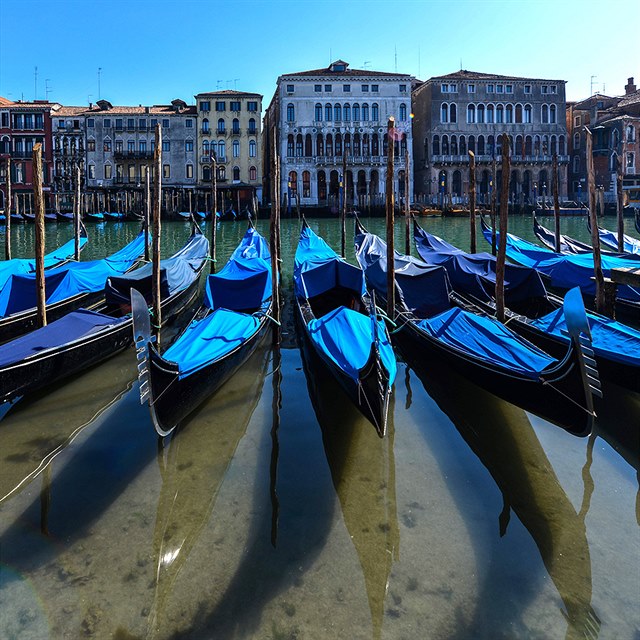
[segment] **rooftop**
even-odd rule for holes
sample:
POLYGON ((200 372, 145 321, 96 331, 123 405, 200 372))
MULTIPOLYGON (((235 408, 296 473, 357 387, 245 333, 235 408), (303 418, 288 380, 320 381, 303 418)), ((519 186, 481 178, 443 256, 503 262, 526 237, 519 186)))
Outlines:
POLYGON ((411 78, 410 74, 400 73, 393 73, 369 70, 367 69, 350 69, 348 63, 342 60, 336 60, 328 67, 319 69, 289 73, 283 74, 279 77, 325 77, 332 76, 349 78, 350 77, 396 77, 411 78))

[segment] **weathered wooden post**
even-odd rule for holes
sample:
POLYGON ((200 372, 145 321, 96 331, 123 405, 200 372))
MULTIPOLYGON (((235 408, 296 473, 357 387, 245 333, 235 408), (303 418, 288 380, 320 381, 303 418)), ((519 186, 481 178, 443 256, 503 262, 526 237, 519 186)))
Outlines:
POLYGON ((599 313, 605 313, 604 277, 601 264, 601 253, 596 212, 595 176, 593 160, 593 152, 592 131, 585 126, 586 138, 587 183, 588 184, 589 204, 589 212, 591 228, 591 238, 593 250, 594 271, 596 287, 595 305, 596 309, 599 313))
POLYGON ((152 239, 153 247, 152 258, 153 262, 152 269, 153 321, 153 326, 157 341, 156 346, 160 347, 161 306, 160 249, 161 225, 162 187, 162 131, 159 123, 157 124, 155 130, 154 169, 154 196, 153 229, 152 239))
POLYGON ((6 219, 5 254, 6 260, 11 260, 11 223, 12 201, 11 163, 10 157, 7 157, 6 162, 6 209, 5 213, 6 219))
POLYGON ((74 259, 79 262, 80 258, 80 233, 81 225, 80 221, 81 217, 81 168, 79 162, 76 166, 75 195, 73 200, 74 208, 74 236, 75 240, 74 255, 74 259))
POLYGON ((497 251, 496 246, 496 203, 497 181, 497 170, 495 156, 492 163, 492 185, 490 203, 490 213, 492 232, 491 239, 492 255, 495 256, 497 251))
POLYGON ((212 183, 211 192, 211 220, 212 224, 211 237, 211 253, 210 272, 215 274, 216 268, 216 262, 217 258, 216 245, 217 219, 217 162, 215 152, 211 152, 211 179, 212 183))
POLYGON ((41 327, 46 326, 47 322, 46 315, 46 299, 44 265, 45 243, 44 203, 43 192, 42 159, 42 143, 36 143, 33 149, 32 157, 33 175, 33 185, 35 200, 36 213, 35 220, 36 224, 35 245, 36 277, 38 325, 41 327))
POLYGON ((475 155, 473 151, 469 151, 470 166, 469 170, 470 174, 469 182, 470 204, 470 253, 476 253, 477 249, 476 244, 476 221, 475 217, 476 197, 476 174, 475 155))
POLYGON ((300 199, 300 194, 298 188, 296 191, 296 207, 298 220, 302 219, 301 218, 300 199))
POLYGON ((152 206, 151 193, 151 189, 150 168, 147 166, 145 179, 146 183, 146 190, 144 218, 145 248, 144 258, 146 262, 149 262, 149 232, 152 206))
POLYGON ((394 229, 394 192, 393 187, 394 165, 395 121, 393 115, 388 119, 387 132, 387 158, 386 191, 386 230, 387 252, 387 316, 392 319, 395 317, 395 272, 394 229))
POLYGON ((279 231, 278 227, 280 223, 280 188, 279 155, 277 147, 277 138, 274 127, 272 139, 273 143, 273 151, 271 155, 272 192, 271 205, 270 238, 273 314, 274 320, 273 343, 279 346, 280 340, 279 322, 280 318, 279 275, 279 231))
POLYGON ((496 265, 496 317, 500 322, 504 322, 505 314, 504 285, 508 223, 508 202, 510 167, 510 159, 509 138, 506 133, 502 135, 502 162, 501 166, 502 170, 500 210, 500 221, 499 244, 496 265))
POLYGON ((409 177, 410 165, 409 152, 407 147, 405 150, 405 169, 404 180, 405 202, 404 212, 405 222, 405 255, 411 255, 410 226, 410 181, 409 177))
POLYGON ((347 196, 346 157, 346 145, 343 145, 342 170, 342 192, 341 215, 340 214, 341 222, 341 256, 344 258, 346 254, 346 208, 347 196))
POLYGON ((618 251, 620 253, 624 253, 624 224, 623 213, 624 209, 623 190, 623 164, 622 159, 619 155, 617 158, 617 172, 616 176, 617 194, 617 229, 618 251))
POLYGON ((555 232, 555 251, 560 254, 560 211, 558 189, 558 163, 557 154, 555 151, 553 155, 552 176, 552 184, 554 204, 555 232))

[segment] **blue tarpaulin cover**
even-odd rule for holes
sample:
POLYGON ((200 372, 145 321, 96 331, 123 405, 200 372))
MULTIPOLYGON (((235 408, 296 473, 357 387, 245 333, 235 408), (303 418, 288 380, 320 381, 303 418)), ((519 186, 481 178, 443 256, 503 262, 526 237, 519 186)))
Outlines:
MULTIPOLYGON (((611 319, 587 313, 588 320, 591 332, 593 349, 596 354, 611 360, 640 367, 640 331, 611 319)), ((532 325, 545 332, 564 339, 568 344, 570 341, 563 309, 557 309, 543 317, 533 321, 532 325)))
POLYGON ((537 379, 545 369, 558 363, 555 359, 518 336, 498 322, 491 318, 474 314, 458 308, 453 308, 432 318, 420 321, 418 327, 444 343, 464 353, 468 353, 502 368, 532 379, 537 379))
POLYGON ((214 312, 200 320, 193 321, 170 348, 163 354, 163 358, 178 365, 180 378, 185 377, 225 356, 254 335, 260 328, 260 314, 267 310, 271 294, 271 278, 270 255, 264 238, 254 229, 250 227, 225 266, 219 273, 209 276, 205 302, 214 312), (235 307, 242 309, 259 309, 254 314, 236 312, 235 307))
POLYGON ((359 295, 363 295, 367 291, 362 270, 346 262, 335 253, 324 240, 312 231, 309 227, 305 226, 302 230, 294 261, 294 284, 296 296, 308 299, 332 289, 338 286, 353 290, 359 295))
MULTIPOLYGON (((392 385, 397 371, 395 356, 384 323, 377 320, 375 326, 371 316, 340 306, 321 317, 311 320, 308 325, 308 332, 316 350, 334 363, 347 375, 355 381, 359 380, 359 371, 366 363, 373 345, 377 342, 380 358, 392 385)), ((350 289, 360 296, 367 292, 362 270, 347 263, 336 254, 323 239, 305 225, 302 231, 295 256, 294 269, 294 282, 296 297, 308 299, 339 286, 350 289)))
MULTIPOLYGON (((450 307, 448 278, 445 269, 440 266, 431 266, 418 259, 395 252, 394 262, 397 300, 418 317, 429 317, 450 307)), ((382 296, 386 298, 387 280, 387 272, 386 243, 377 236, 368 233, 356 235, 356 258, 364 271, 369 286, 382 296)))
MULTIPOLYGON (((473 295, 480 300, 489 301, 495 299, 496 271, 496 258, 488 253, 466 253, 438 237, 418 228, 415 233, 415 242, 417 251, 421 258, 429 264, 440 265, 446 269, 452 286, 455 290, 473 295)), ((546 290, 539 274, 535 269, 519 265, 506 264, 504 285, 506 306, 534 297, 546 297, 546 290)))
MULTIPOLYGON (((357 380, 359 376, 359 371, 367 362, 371 350, 372 318, 342 306, 317 319, 311 320, 308 325, 309 334, 316 349, 324 353, 352 379, 357 380)), ((389 374, 391 383, 395 380, 397 369, 396 361, 383 320, 377 320, 377 331, 379 338, 379 351, 382 363, 389 374)))
POLYGON ((3 367, 18 363, 27 358, 48 350, 52 350, 101 330, 106 327, 111 326, 127 321, 127 317, 117 319, 98 313, 87 310, 81 309, 70 313, 54 322, 0 346, 0 366, 3 367))
MULTIPOLYGON (((598 228, 599 236, 602 243, 614 251, 618 251, 618 237, 617 233, 603 228, 598 228)), ((623 247, 625 252, 635 255, 640 257, 640 240, 633 238, 629 235, 623 234, 623 247)))
POLYGON ((258 308, 271 297, 272 290, 270 256, 269 250, 265 239, 253 228, 249 228, 245 234, 240 244, 234 251, 229 260, 221 271, 208 277, 205 289, 205 304, 212 309, 224 308, 232 310, 249 310, 258 308))
MULTIPOLYGON (((182 249, 169 258, 160 261, 161 298, 165 299, 179 291, 186 289, 197 277, 200 270, 209 253, 209 243, 206 237, 200 233, 195 233, 188 241, 182 249)), ((108 303, 130 305, 130 289, 135 287, 150 303, 152 295, 152 286, 153 264, 149 263, 123 276, 113 276, 108 278, 105 287, 105 298, 108 303)))
MULTIPOLYGON (((144 235, 142 231, 135 239, 120 250, 105 259, 86 262, 74 262, 46 271, 45 276, 46 304, 53 304, 82 293, 95 292, 103 290, 108 277, 125 273, 137 262, 144 250, 144 235)), ((0 291, 0 318, 36 307, 36 284, 35 273, 27 275, 13 275, 0 291)))
MULTIPOLYGON (((579 286, 583 294, 595 295, 596 285, 592 278, 594 274, 593 253, 586 253, 569 255, 556 253, 508 233, 507 238, 507 255, 509 259, 520 264, 536 269, 550 278, 551 286, 563 289, 569 289, 575 286, 579 286)), ((605 276, 609 276, 611 268, 638 268, 638 260, 630 256, 629 258, 602 254, 602 269, 605 276)), ((640 302, 640 289, 621 284, 616 292, 619 299, 640 302)), ((491 231, 483 228, 483 235, 487 241, 491 243, 491 231)))
MULTIPOLYGON (((35 263, 35 259, 16 259, 0 261, 0 288, 1 290, 13 274, 29 274, 34 272, 36 267, 35 263)), ((52 252, 45 255, 44 260, 44 268, 49 269, 73 258, 75 254, 75 238, 64 244, 52 252)), ((80 235, 80 247, 81 249, 86 245, 87 241, 86 235, 80 235)))

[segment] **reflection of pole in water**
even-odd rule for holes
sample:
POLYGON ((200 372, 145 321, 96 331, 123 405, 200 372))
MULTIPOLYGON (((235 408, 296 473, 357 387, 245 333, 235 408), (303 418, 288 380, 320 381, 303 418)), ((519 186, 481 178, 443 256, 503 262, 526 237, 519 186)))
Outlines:
POLYGON ((406 395, 405 410, 409 410, 411 406, 412 402, 412 392, 411 385, 410 368, 405 364, 405 379, 406 395))
MULTIPOLYGON (((278 434, 280 423, 280 412, 282 400, 281 387, 282 374, 281 373, 281 360, 280 341, 278 338, 273 348, 272 365, 272 388, 273 392, 272 403, 272 422, 271 435, 272 445, 270 465, 270 492, 272 511, 271 538, 271 542, 274 548, 276 548, 279 510, 279 501, 277 493, 277 469, 279 453, 279 445, 278 434)), ((276 324, 274 330, 276 332, 279 328, 276 324)))
POLYGON ((42 477, 42 486, 40 495, 41 501, 41 534, 48 536, 49 532, 48 526, 51 501, 51 466, 49 463, 44 470, 42 477))

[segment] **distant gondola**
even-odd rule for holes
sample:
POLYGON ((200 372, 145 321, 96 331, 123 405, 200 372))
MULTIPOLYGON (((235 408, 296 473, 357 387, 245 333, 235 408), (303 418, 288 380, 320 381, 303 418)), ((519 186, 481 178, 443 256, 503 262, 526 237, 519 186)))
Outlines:
POLYGON ((294 285, 299 319, 306 339, 332 375, 342 387, 355 405, 372 423, 381 437, 385 436, 389 401, 396 373, 396 361, 384 322, 376 317, 375 308, 368 296, 362 270, 344 261, 319 237, 310 229, 305 220, 295 256, 294 285))
POLYGON ((119 212, 108 212, 104 211, 106 212, 102 212, 102 215, 105 220, 112 221, 125 221, 129 217, 127 213, 119 212))
MULTIPOLYGON (((93 308, 103 300, 106 279, 111 276, 122 275, 134 267, 144 253, 145 234, 141 231, 136 238, 117 252, 103 259, 86 262, 74 262, 47 270, 45 276, 47 321, 53 321, 80 307, 93 308)), ((37 328, 36 289, 36 274, 13 274, 0 290, 0 344, 37 328)))
POLYGON ((99 222, 103 222, 104 220, 104 216, 102 212, 98 212, 94 213, 87 213, 84 215, 84 219, 90 221, 99 222))
MULTIPOLYGON (((57 215, 54 213, 44 213, 44 222, 57 222, 57 215)), ((30 213, 24 212, 23 216, 26 221, 31 223, 35 222, 36 218, 36 213, 30 213)))
POLYGON ((221 271, 208 277, 205 292, 205 301, 193 320, 171 346, 161 356, 151 339, 149 311, 143 297, 136 290, 131 291, 134 322, 134 334, 139 363, 141 402, 149 402, 153 423, 159 435, 165 436, 223 384, 251 355, 268 328, 272 305, 270 255, 266 242, 252 226, 246 232, 241 242, 221 271))
MULTIPOLYGON (((0 404, 83 371, 130 346, 133 340, 131 311, 129 305, 131 287, 141 292, 149 306, 151 295, 152 264, 148 264, 125 275, 108 279, 105 288, 105 303, 91 311, 84 309, 74 311, 48 325, 0 346, 0 404)), ((194 301, 198 291, 199 279, 208 255, 209 243, 198 230, 188 241, 182 249, 169 259, 161 261, 162 323, 168 322, 194 301)))
MULTIPOLYGON (((570 342, 560 298, 547 292, 538 272, 532 268, 511 264, 505 264, 505 323, 514 331, 555 357, 562 358, 570 342)), ((453 289, 469 303, 490 316, 495 316, 496 310, 495 292, 496 274, 496 258, 488 253, 466 253, 438 237, 427 233, 414 221, 414 238, 418 254, 427 264, 444 266, 453 289)), ((588 311, 587 316, 592 336, 593 348, 600 378, 640 393, 640 331, 616 321, 588 311)))
POLYGON ((74 214, 72 213, 58 212, 56 213, 57 219, 58 221, 67 222, 73 222, 74 220, 74 214))
MULTIPOLYGON (((575 290, 565 297, 565 309, 572 339, 562 360, 555 359, 492 318, 474 313, 450 290, 446 271, 441 266, 430 266, 420 260, 395 253, 396 304, 394 322, 398 325, 393 335, 401 351, 437 366, 438 361, 446 362, 461 374, 485 389, 562 427, 574 435, 585 436, 591 432, 594 417, 592 393, 598 392, 599 383, 596 369, 590 371, 593 388, 587 375, 582 344, 590 348, 589 330, 579 292, 575 290)), ((365 273, 369 287, 382 297, 386 296, 387 267, 386 244, 379 238, 367 232, 357 222, 356 256, 365 273)))
MULTIPOLYGON (((560 234, 560 253, 570 254, 574 254, 593 251, 591 244, 584 243, 564 234, 560 234)), ((535 214, 533 220, 533 229, 536 236, 544 246, 553 251, 556 249, 555 239, 555 235, 554 231, 548 229, 539 223, 535 214)))
MULTIPOLYGON (((615 232, 604 228, 598 227, 598 233, 601 244, 611 251, 618 252, 618 234, 615 232)), ((623 234, 623 254, 628 255, 636 256, 640 258, 640 240, 633 238, 629 235, 623 234)), ((587 218, 587 226, 590 233, 591 231, 590 219, 587 218)))

